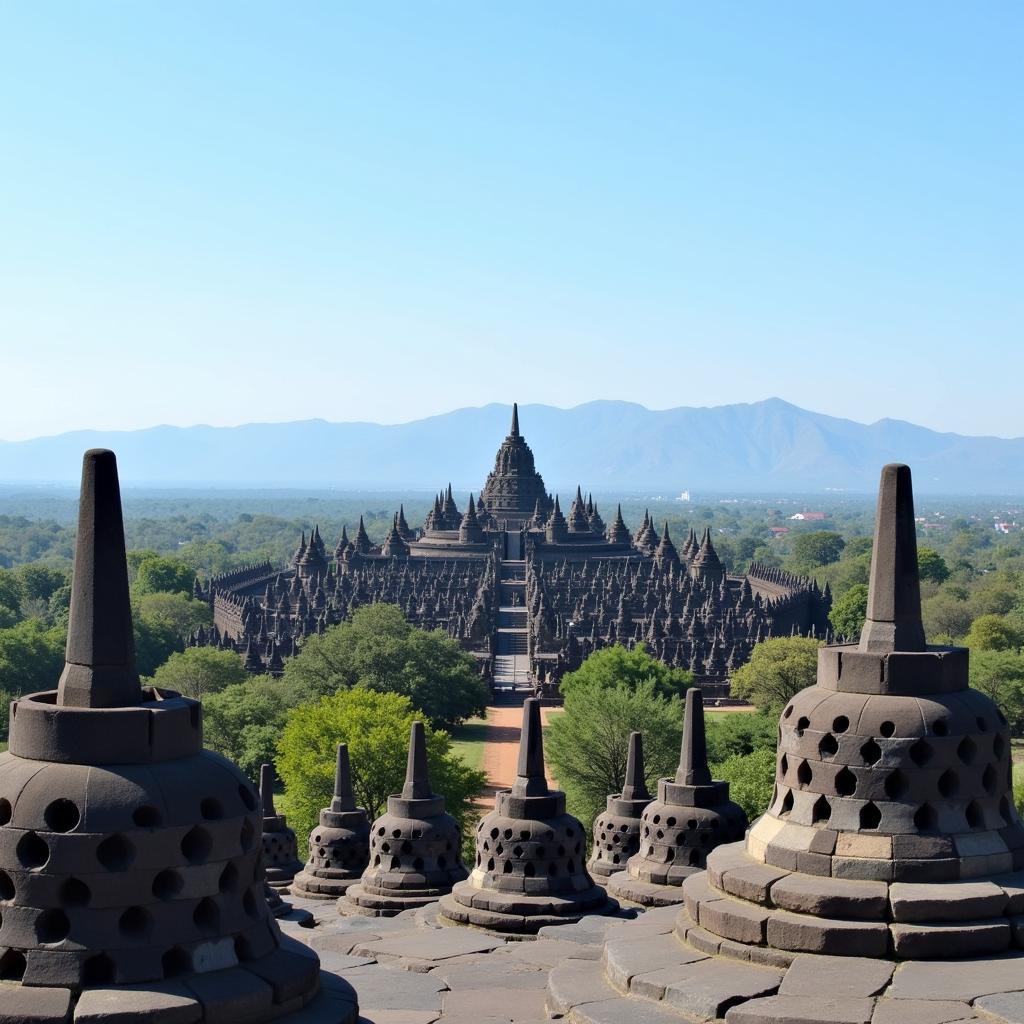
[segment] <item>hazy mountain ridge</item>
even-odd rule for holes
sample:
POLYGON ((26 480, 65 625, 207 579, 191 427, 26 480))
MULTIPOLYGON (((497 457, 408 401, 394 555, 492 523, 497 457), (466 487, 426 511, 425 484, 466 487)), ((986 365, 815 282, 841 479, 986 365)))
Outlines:
MULTIPOLYGON (((595 401, 570 409, 531 404, 520 408, 521 426, 548 486, 566 490, 578 481, 593 491, 659 490, 820 491, 830 487, 869 491, 876 486, 879 467, 887 461, 907 461, 913 466, 917 490, 948 493, 1024 494, 1024 438, 970 437, 936 431, 889 418, 867 425, 804 410, 777 398, 755 403, 652 411, 631 402, 595 401)), ((26 482, 70 481, 76 478, 83 449, 105 445, 117 451, 125 484, 238 486, 245 485, 436 488, 450 480, 458 487, 479 489, 508 428, 511 407, 491 403, 397 425, 315 420, 222 427, 156 427, 129 432, 81 431, 17 442, 0 442, 0 480, 26 482)))

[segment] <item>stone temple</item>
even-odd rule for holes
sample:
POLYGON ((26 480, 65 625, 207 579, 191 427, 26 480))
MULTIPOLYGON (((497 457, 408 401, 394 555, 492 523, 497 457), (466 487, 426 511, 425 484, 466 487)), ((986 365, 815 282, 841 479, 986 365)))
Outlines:
POLYGON ((168 1022, 293 1020, 297 1024, 337 1024, 356 1020, 355 998, 349 985, 325 974, 309 949, 282 934, 265 901, 259 798, 236 765, 202 748, 202 705, 175 692, 142 687, 136 668, 117 470, 112 451, 90 451, 85 455, 65 667, 54 690, 24 696, 11 705, 9 751, 0 755, 0 1019, 4 1024, 153 1021, 168 1022))
POLYGON ((511 428, 478 495, 460 511, 449 486, 437 496, 420 530, 410 529, 401 508, 381 546, 372 545, 361 521, 351 538, 346 528, 330 553, 317 527, 303 537, 291 563, 283 568, 264 563, 221 575, 196 588, 196 596, 211 603, 214 627, 198 631, 192 643, 238 650, 250 672, 278 674, 306 637, 344 620, 354 608, 373 602, 394 602, 414 625, 445 630, 477 658, 484 677, 499 687, 522 686, 553 697, 562 674, 575 668, 593 651, 616 642, 630 646, 640 642, 667 664, 690 669, 707 696, 726 696, 730 673, 747 659, 754 644, 768 637, 795 634, 826 637, 831 596, 813 581, 754 563, 742 577, 726 574, 707 529, 699 539, 692 531, 680 547, 647 516, 634 536, 616 509, 607 525, 593 500, 578 489, 565 512, 560 497, 549 493, 519 426, 518 407, 513 407, 511 428))

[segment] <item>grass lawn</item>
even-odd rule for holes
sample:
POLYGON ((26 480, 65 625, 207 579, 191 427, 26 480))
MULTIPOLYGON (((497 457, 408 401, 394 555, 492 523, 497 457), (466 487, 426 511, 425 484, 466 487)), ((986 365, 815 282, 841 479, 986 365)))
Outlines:
POLYGON ((0 753, 6 752, 8 748, 7 742, 0 742, 0 753))
POLYGON ((452 751, 458 756, 471 768, 478 770, 482 769, 486 728, 486 717, 472 718, 452 730, 452 751))

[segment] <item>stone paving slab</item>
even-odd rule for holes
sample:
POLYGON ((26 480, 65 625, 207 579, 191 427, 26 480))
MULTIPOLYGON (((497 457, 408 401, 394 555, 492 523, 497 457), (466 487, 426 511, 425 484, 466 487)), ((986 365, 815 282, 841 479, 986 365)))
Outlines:
MULTIPOLYGON (((1009 1024, 1024 1024, 1024 991, 1014 991, 980 997, 974 1004, 977 1008, 1002 1018, 1009 1024)), ((1019 977, 1014 980, 1014 984, 1024 985, 1024 978, 1019 977)))
POLYGON ((442 1002, 443 1021, 473 1024, 478 1021, 493 1018, 509 1022, 515 1022, 539 1020, 545 1017, 545 992, 501 988, 497 986, 491 989, 471 989, 444 993, 442 1002))
POLYGON ((779 995, 751 1000, 729 1009, 725 1016, 726 1024, 870 1024, 874 1005, 873 999, 859 999, 785 995, 779 995))
POLYGON ((658 1004, 624 997, 588 1003, 573 1008, 568 1017, 570 1024, 681 1024, 678 1013, 663 1008, 658 1004))
POLYGON ((754 966, 734 961, 707 959, 680 967, 679 980, 665 988, 664 1002, 686 1013, 707 1018, 721 1018, 734 1003, 776 993, 783 977, 782 971, 754 966))
POLYGON ((355 968, 344 973, 344 978, 356 989, 361 1014, 372 1019, 374 1010, 415 1010, 440 1012, 442 1008, 442 992, 446 989, 444 979, 387 966, 375 965, 355 968))
POLYGON ((367 941, 359 941, 353 949, 354 955, 407 960, 415 960, 432 964, 455 957, 476 953, 486 953, 506 944, 506 940, 473 930, 446 928, 433 930, 420 929, 395 937, 385 936, 367 941))
POLYGON ((910 962, 899 967, 895 973, 889 995, 898 999, 947 1000, 972 1002, 979 997, 1007 991, 1017 987, 1024 988, 1024 954, 1010 955, 970 960, 926 962, 910 962))
POLYGON ((614 991, 605 979, 599 962, 582 960, 568 960, 556 966, 550 973, 546 993, 546 1006, 549 1013, 556 1016, 568 1013, 573 1008, 591 1002, 606 1000, 615 995, 614 991))
POLYGON ((589 945, 552 939, 539 939, 535 941, 517 942, 510 943, 491 954, 497 957, 506 957, 550 969, 565 959, 579 959, 600 960, 601 946, 597 944, 589 945))
POLYGON ((830 998, 865 998, 877 995, 882 992, 891 980, 895 967, 893 963, 883 960, 866 958, 802 955, 797 957, 787 971, 779 991, 780 995, 805 996, 820 996, 825 987, 830 998))
POLYGON ((971 1006, 964 1002, 939 1000, 922 1000, 885 998, 877 1000, 871 1024, 947 1024, 974 1019, 971 1006))
POLYGON ((604 947, 602 957, 604 968, 609 981, 623 992, 627 991, 634 976, 679 966, 706 958, 704 953, 685 947, 675 939, 667 940, 664 935, 634 941, 624 938, 607 942, 604 947))
POLYGON ((439 966, 432 972, 445 981, 449 989, 464 991, 496 987, 529 991, 546 991, 548 972, 539 967, 511 959, 485 956, 476 958, 462 958, 439 966))

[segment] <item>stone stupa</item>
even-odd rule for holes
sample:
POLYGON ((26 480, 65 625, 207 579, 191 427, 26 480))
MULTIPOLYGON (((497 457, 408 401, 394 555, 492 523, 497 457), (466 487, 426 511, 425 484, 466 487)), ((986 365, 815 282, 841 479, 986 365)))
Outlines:
POLYGON ((858 643, 819 648, 817 683, 797 693, 782 712, 774 800, 743 842, 719 848, 708 857, 707 871, 688 877, 672 934, 632 936, 628 925, 603 947, 601 966, 584 981, 557 966, 549 978, 549 1005, 578 1024, 605 1024, 617 1020, 688 1021, 724 1018, 728 1024, 943 1024, 966 1021, 1011 1024, 1024 1020, 1024 829, 1012 800, 1010 737, 1006 718, 988 697, 968 687, 968 649, 926 645, 922 621, 910 469, 891 464, 882 470, 865 623, 858 643))
MULTIPOLYGON (((97 450, 85 454, 65 666, 56 689, 24 696, 11 705, 10 750, 0 758, 0 1019, 15 1024, 116 1020, 188 1021, 242 1019, 254 1022, 280 1018, 317 998, 320 984, 318 959, 307 949, 282 936, 263 899, 259 803, 251 784, 234 764, 202 747, 201 703, 170 691, 141 686, 136 668, 117 468, 113 452, 97 450)), ((355 1019, 351 1007, 323 1017, 337 1022, 355 1019)))
POLYGON ((297 837, 288 825, 285 816, 278 814, 274 801, 275 772, 272 764, 262 764, 260 776, 260 799, 262 810, 262 834, 261 839, 267 884, 279 893, 287 893, 290 885, 297 872, 303 867, 298 857, 297 837))
POLYGON ((334 792, 330 806, 320 812, 319 822, 309 836, 309 860, 301 872, 294 877, 290 890, 293 895, 313 899, 335 899, 343 896, 350 887, 358 881, 369 860, 370 826, 365 809, 356 806, 347 744, 338 744, 334 792))
POLYGON ((401 793, 388 797, 387 812, 372 823, 370 833, 370 862, 357 884, 351 886, 338 902, 339 913, 390 918, 404 911, 428 905, 450 891, 454 884, 466 878, 466 871, 461 858, 461 832, 455 819, 445 811, 445 798, 432 792, 428 776, 425 732, 421 722, 414 722, 411 729, 405 784, 401 793))
POLYGON ((646 784, 641 732, 631 732, 629 742, 624 783, 621 793, 607 796, 605 811, 599 814, 593 825, 592 855, 586 865, 597 884, 604 884, 610 876, 623 871, 627 861, 640 850, 643 811, 652 799, 646 784))
POLYGON ((625 870, 611 876, 607 884, 609 892, 622 900, 645 906, 663 906, 683 901, 682 884, 688 877, 704 869, 709 854, 720 845, 737 841, 743 837, 748 824, 745 811, 729 799, 729 783, 712 779, 707 760, 703 698, 700 689, 692 688, 687 691, 679 766, 674 778, 659 779, 657 797, 644 808, 641 820, 639 851, 627 861, 625 870))
POLYGON ((511 789, 497 792, 494 809, 478 823, 476 841, 476 866, 467 880, 459 883, 441 902, 441 921, 480 927, 503 933, 534 934, 543 926, 575 923, 588 914, 614 912, 618 905, 593 881, 586 869, 586 833, 580 821, 566 813, 564 792, 549 789, 546 779, 539 699, 525 700, 517 776, 511 789))

